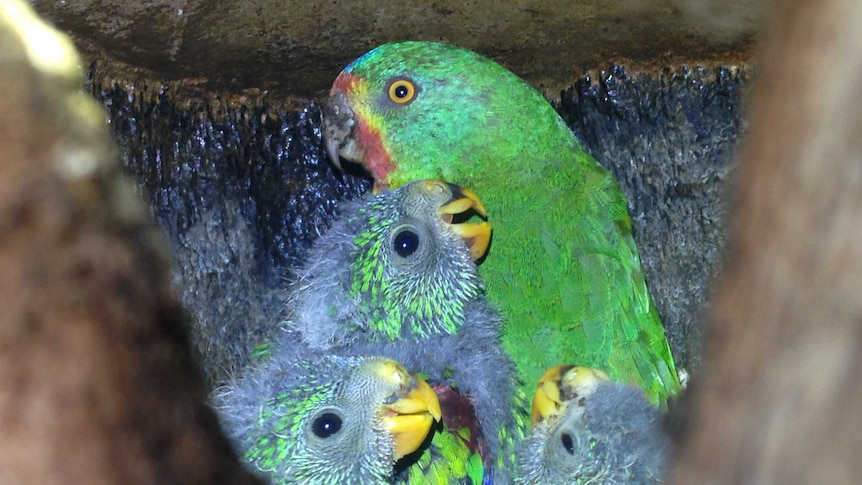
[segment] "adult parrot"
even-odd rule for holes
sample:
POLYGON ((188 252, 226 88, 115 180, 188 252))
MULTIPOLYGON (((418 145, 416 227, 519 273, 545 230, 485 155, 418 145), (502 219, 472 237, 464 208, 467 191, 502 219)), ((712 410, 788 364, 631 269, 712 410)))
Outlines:
POLYGON ((424 380, 408 373, 402 365, 392 359, 368 356, 354 357, 327 356, 306 360, 296 360, 291 353, 275 352, 262 365, 219 389, 213 399, 214 407, 219 411, 224 427, 246 460, 273 484, 299 483, 312 485, 371 484, 392 484, 397 460, 415 451, 427 437, 435 420, 440 421, 441 411, 435 394, 424 380))
POLYGON ((286 330, 275 342, 283 347, 299 342, 312 351, 345 355, 379 355, 389 357, 422 374, 441 396, 444 428, 435 435, 430 450, 406 471, 410 482, 479 482, 507 483, 515 467, 515 441, 528 430, 526 398, 519 393, 515 366, 500 344, 500 314, 485 300, 484 288, 474 260, 484 255, 492 233, 482 201, 469 189, 436 180, 422 180, 351 203, 309 251, 307 260, 288 289, 286 330))
POLYGON ((663 482, 668 442, 661 425, 663 415, 646 397, 640 389, 628 384, 610 381, 608 375, 599 369, 571 366, 557 366, 548 370, 541 378, 534 398, 532 416, 534 427, 530 434, 518 444, 518 470, 515 483, 524 485, 603 484, 659 484, 663 482))
POLYGON ((523 384, 535 382, 545 369, 559 362, 575 361, 607 369, 613 378, 640 386, 653 402, 662 404, 680 390, 679 380, 664 330, 645 283, 625 199, 612 175, 589 155, 556 112, 538 91, 498 64, 471 51, 441 43, 425 42, 400 42, 379 46, 349 64, 336 78, 324 111, 323 135, 329 155, 337 164, 340 157, 360 163, 374 176, 376 189, 393 188, 416 179, 437 178, 470 187, 482 196, 495 224, 494 241, 480 268, 490 301, 500 307, 504 317, 503 346, 514 359, 523 384))

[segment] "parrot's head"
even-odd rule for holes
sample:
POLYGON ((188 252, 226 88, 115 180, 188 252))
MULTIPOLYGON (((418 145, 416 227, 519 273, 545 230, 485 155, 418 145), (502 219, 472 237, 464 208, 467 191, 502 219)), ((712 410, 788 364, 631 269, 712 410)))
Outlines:
POLYGON ((604 453, 603 449, 595 448, 596 443, 584 424, 585 406, 600 384, 610 382, 607 374, 598 369, 566 365, 549 368, 540 378, 534 399, 532 411, 533 429, 529 436, 518 446, 518 483, 527 484, 602 483, 619 483, 606 476, 604 465, 607 460, 596 453, 604 453))
POLYGON ((493 61, 468 50, 445 44, 429 42, 399 42, 379 46, 349 64, 336 78, 324 107, 323 135, 330 158, 338 165, 340 157, 362 164, 374 177, 377 188, 396 187, 413 180, 435 178, 468 184, 472 181, 473 164, 496 167, 503 173, 517 168, 542 139, 546 144, 551 137, 542 128, 547 124, 553 132, 562 126, 563 139, 571 139, 568 129, 541 94, 512 73, 493 61))
POLYGON ((402 365, 389 358, 367 356, 363 357, 333 357, 286 369, 293 374, 285 377, 289 385, 272 391, 276 394, 258 410, 254 423, 267 423, 273 428, 264 432, 244 455, 262 471, 272 473, 273 483, 333 484, 338 483, 385 483, 394 473, 397 460, 416 451, 426 440, 435 421, 441 420, 441 408, 435 393, 424 380, 408 373, 402 365))
POLYGON ((403 329, 417 336, 455 332, 464 321, 464 305, 484 292, 475 261, 483 256, 488 247, 491 235, 491 224, 483 219, 487 215, 484 205, 474 193, 466 188, 436 180, 420 180, 394 190, 382 192, 361 208, 357 215, 361 228, 354 237, 354 248, 351 254, 351 294, 361 300, 371 326, 393 339, 401 338, 403 329))
POLYGON ((566 365, 549 368, 540 379, 533 403, 533 430, 518 446, 518 484, 616 483, 662 483, 664 456, 667 444, 660 425, 661 412, 650 403, 642 391, 635 386, 611 380, 605 372, 599 369, 566 365))

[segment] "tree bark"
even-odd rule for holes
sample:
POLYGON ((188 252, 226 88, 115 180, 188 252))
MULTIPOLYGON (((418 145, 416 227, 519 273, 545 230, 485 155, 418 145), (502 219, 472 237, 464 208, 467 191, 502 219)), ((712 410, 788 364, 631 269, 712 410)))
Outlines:
POLYGON ((0 157, 0 451, 0 484, 170 484, 261 483, 243 470, 206 401, 207 391, 192 356, 183 321, 184 315, 169 286, 167 243, 135 192, 133 183, 120 175, 119 155, 109 142, 103 111, 80 91, 81 72, 70 41, 42 25, 21 1, 0 1, 0 157))
POLYGON ((697 377, 690 426, 673 465, 670 483, 684 484, 751 483, 858 483, 862 474, 862 102, 862 31, 857 23, 862 16, 862 3, 854 0, 803 1, 776 1, 771 30, 759 56, 762 69, 754 89, 748 136, 741 150, 731 225, 728 264, 715 292, 702 375, 697 377))

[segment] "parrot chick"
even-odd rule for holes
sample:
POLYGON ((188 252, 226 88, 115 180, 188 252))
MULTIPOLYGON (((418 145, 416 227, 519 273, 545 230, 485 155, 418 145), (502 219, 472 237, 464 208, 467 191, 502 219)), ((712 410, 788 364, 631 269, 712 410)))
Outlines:
MULTIPOLYGON (((314 351, 353 355, 379 355, 393 358, 411 369, 421 370, 431 384, 450 386, 469 401, 476 424, 466 439, 472 452, 480 452, 485 474, 497 483, 507 482, 514 469, 514 441, 526 432, 526 399, 519 393, 515 367, 500 343, 501 316, 484 298, 484 287, 475 262, 485 254, 492 236, 483 202, 470 189, 436 180, 422 180, 360 200, 344 208, 342 215, 316 242, 289 293, 287 325, 278 345, 285 347, 299 342, 314 351)), ((468 421, 447 414, 446 423, 468 421)), ((445 430, 461 434, 463 428, 445 430)), ((466 470, 467 464, 455 468, 466 470)))
POLYGON ((456 333, 464 322, 468 306, 483 297, 484 289, 474 262, 486 252, 492 235, 490 222, 456 222, 456 217, 488 216, 480 199, 468 189, 436 180, 422 180, 371 199, 363 199, 344 209, 344 214, 315 244, 290 294, 288 306, 294 310, 290 323, 310 347, 322 349, 346 345, 353 341, 382 339, 396 341, 406 338, 420 339, 435 335, 456 333))
POLYGON ((662 413, 648 401, 643 392, 634 386, 611 381, 606 373, 598 369, 573 366, 557 366, 546 371, 539 381, 532 408, 533 431, 518 446, 518 472, 515 482, 519 484, 659 484, 663 481, 668 440, 661 427, 662 413))
POLYGON ((425 381, 409 373, 396 361, 381 357, 348 357, 330 356, 309 360, 293 360, 289 354, 275 352, 267 360, 241 378, 231 381, 217 391, 213 400, 222 417, 224 426, 245 459, 274 484, 300 483, 314 485, 357 484, 390 484, 395 471, 396 461, 418 449, 430 432, 433 422, 441 419, 440 405, 435 394, 425 381))

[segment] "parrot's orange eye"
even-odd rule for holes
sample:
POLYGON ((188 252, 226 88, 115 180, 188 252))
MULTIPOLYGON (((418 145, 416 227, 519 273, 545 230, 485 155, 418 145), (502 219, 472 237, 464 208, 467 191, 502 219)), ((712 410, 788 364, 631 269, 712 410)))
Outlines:
POLYGON ((402 78, 397 78, 389 84, 388 93, 390 100, 398 104, 405 104, 413 100, 416 94, 416 87, 410 80, 402 78))

